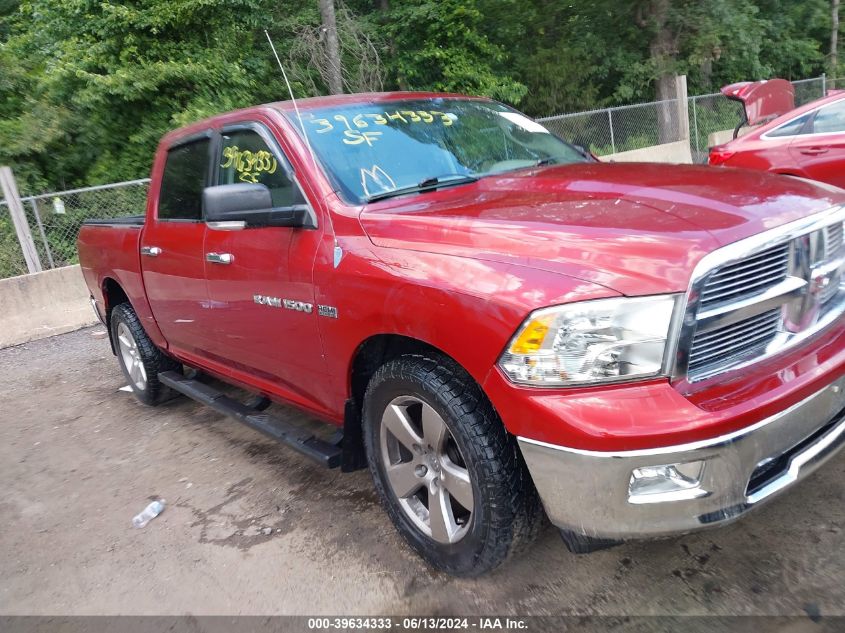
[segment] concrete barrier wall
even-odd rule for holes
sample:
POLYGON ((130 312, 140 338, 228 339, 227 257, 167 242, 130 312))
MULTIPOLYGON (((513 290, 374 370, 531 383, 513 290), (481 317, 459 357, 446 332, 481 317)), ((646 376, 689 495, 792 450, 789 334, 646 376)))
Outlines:
MULTIPOLYGON (((708 137, 708 148, 723 144, 733 140, 734 136, 734 129, 729 130, 724 130, 711 133, 708 137)), ((739 131, 738 137, 744 136, 757 128, 744 126, 739 131)))
POLYGON ((726 143, 733 139, 734 130, 724 130, 720 131, 714 132, 708 135, 708 148, 709 148, 726 143))
POLYGON ((685 140, 676 142, 663 144, 602 156, 601 160, 605 162, 613 161, 616 162, 650 162, 671 163, 692 164, 692 158, 689 141, 685 140))
POLYGON ((75 330, 98 322, 89 301, 89 294, 79 266, 75 265, 22 276, 0 279, 0 348, 5 347, 75 330))

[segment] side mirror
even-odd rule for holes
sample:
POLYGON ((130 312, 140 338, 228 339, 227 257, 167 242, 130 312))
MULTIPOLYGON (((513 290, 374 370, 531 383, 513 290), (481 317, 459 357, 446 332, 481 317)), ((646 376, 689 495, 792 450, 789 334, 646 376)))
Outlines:
POLYGON ((237 183, 204 188, 203 193, 203 204, 206 222, 242 222, 247 227, 303 227, 309 222, 308 205, 298 204, 287 207, 273 208, 270 190, 266 185, 254 183, 237 183))

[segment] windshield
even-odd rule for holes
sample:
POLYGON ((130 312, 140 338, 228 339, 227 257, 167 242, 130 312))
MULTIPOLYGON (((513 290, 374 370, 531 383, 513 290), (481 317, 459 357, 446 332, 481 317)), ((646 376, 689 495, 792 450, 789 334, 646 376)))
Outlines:
MULTIPOLYGON (((302 111, 303 123, 313 150, 344 197, 351 201, 360 202, 387 197, 395 190, 397 194, 470 182, 472 178, 539 165, 584 162, 589 160, 585 155, 521 113, 496 102, 453 98, 436 98, 356 104, 302 111)), ((286 113, 296 128, 300 129, 294 113, 286 113)))

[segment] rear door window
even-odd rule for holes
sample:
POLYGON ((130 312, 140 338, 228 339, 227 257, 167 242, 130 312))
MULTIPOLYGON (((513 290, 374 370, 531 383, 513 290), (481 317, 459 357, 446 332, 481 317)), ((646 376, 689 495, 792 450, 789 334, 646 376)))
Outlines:
POLYGON ((200 221, 202 217, 202 194, 208 172, 210 139, 200 139, 173 147, 168 152, 159 197, 158 218, 162 220, 185 220, 200 221))
POLYGON ((766 134, 767 137, 786 137, 799 135, 806 132, 805 129, 808 121, 812 116, 812 112, 795 119, 766 134))
POLYGON ((288 176, 285 160, 276 149, 267 144, 259 133, 252 129, 237 129, 223 132, 220 160, 218 167, 218 184, 253 183, 263 184, 269 188, 274 207, 289 207, 297 202, 296 186, 288 176))
POLYGON ((813 128, 814 133, 824 133, 828 134, 845 132, 845 100, 843 100, 822 108, 817 113, 814 121, 813 128))

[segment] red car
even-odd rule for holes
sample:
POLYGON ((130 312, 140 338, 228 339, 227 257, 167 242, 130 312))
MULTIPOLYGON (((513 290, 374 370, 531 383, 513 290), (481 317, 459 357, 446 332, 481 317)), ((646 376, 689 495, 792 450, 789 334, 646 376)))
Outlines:
POLYGON ((262 431, 325 467, 369 468, 388 515, 413 548, 438 569, 464 576, 488 571, 532 539, 546 514, 573 550, 581 552, 624 540, 669 535, 729 523, 803 479, 845 445, 845 239, 845 191, 749 170, 727 170, 715 179, 712 167, 598 163, 523 115, 492 100, 429 93, 393 93, 327 97, 262 106, 220 115, 164 136, 155 158, 145 216, 88 222, 79 233, 79 257, 95 310, 110 330, 112 348, 137 399, 154 406, 178 391, 262 431), (331 433, 307 431, 266 409, 271 400, 295 405, 328 422, 331 433), (211 377, 246 388, 260 398, 232 398, 211 377))
POLYGON ((801 177, 831 184, 840 187, 845 187, 845 91, 832 91, 828 96, 795 109, 777 107, 784 102, 782 94, 770 90, 760 98, 761 88, 769 88, 773 82, 740 85, 722 89, 729 97, 743 102, 746 110, 746 123, 755 125, 768 118, 769 120, 745 135, 710 149, 709 164, 761 170, 801 177))

